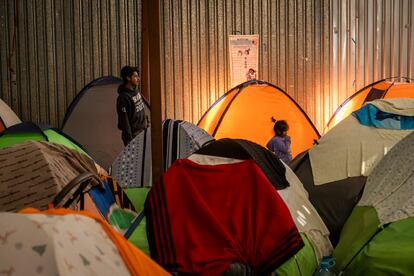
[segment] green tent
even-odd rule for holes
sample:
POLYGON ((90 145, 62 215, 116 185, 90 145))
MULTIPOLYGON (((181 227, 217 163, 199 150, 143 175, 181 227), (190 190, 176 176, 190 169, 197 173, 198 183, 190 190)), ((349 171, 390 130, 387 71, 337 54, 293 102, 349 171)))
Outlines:
POLYGON ((40 126, 30 122, 24 122, 10 127, 0 134, 0 148, 8 147, 27 141, 46 141, 54 143, 63 145, 78 152, 89 156, 82 147, 82 146, 75 141, 73 139, 57 129, 46 126, 40 126))
POLYGON ((394 146, 391 150, 380 162, 368 178, 362 198, 349 217, 343 228, 338 245, 333 252, 337 262, 337 269, 345 275, 413 275, 414 267, 414 203, 414 132, 394 146))

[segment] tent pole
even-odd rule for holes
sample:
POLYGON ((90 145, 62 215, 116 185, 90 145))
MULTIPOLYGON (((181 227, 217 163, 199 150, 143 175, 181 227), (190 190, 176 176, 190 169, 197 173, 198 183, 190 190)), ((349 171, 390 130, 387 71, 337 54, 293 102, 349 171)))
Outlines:
MULTIPOLYGON (((143 0, 143 12, 145 20, 143 23, 143 29, 148 29, 149 56, 146 60, 150 63, 147 65, 144 64, 143 68, 149 68, 149 85, 150 89, 149 93, 150 97, 151 113, 151 136, 152 158, 152 177, 153 183, 158 181, 162 174, 163 153, 162 152, 162 133, 161 92, 161 67, 160 44, 160 0, 143 0)), ((148 38, 143 37, 144 40, 148 38)), ((144 51, 143 54, 147 54, 144 51)))

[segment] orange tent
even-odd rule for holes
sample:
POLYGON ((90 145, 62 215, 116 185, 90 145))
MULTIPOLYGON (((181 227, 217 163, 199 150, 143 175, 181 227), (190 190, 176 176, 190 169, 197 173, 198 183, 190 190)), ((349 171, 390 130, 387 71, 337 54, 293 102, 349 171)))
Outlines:
POLYGON ((301 107, 285 92, 275 85, 262 81, 253 80, 239 85, 226 93, 215 102, 200 119, 198 126, 206 131, 217 139, 224 138, 236 138, 249 140, 266 147, 267 142, 274 136, 272 117, 278 120, 286 120, 290 127, 288 134, 292 139, 291 149, 293 157, 302 152, 308 149, 313 145, 314 139, 319 139, 320 135, 315 127, 301 107))
POLYGON ((339 107, 335 112, 329 121, 325 130, 325 133, 331 129, 341 121, 348 116, 354 111, 362 107, 366 102, 376 100, 374 99, 389 98, 414 98, 414 79, 402 78, 407 82, 397 82, 393 80, 396 78, 392 78, 388 79, 384 79, 373 83, 363 88, 355 93, 351 96, 342 104, 339 107))

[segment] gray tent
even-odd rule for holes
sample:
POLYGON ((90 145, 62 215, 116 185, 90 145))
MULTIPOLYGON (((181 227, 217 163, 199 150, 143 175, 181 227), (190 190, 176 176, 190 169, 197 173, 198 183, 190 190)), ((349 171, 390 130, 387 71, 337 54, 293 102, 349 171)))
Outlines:
POLYGON ((320 139, 319 143, 306 152, 298 155, 289 165, 301 181, 308 192, 310 200, 317 210, 331 233, 330 238, 333 245, 337 243, 342 227, 360 198, 367 178, 373 169, 388 151, 411 131, 407 130, 382 129, 361 125, 354 116, 350 116, 342 121, 320 139))
MULTIPOLYGON (((121 137, 121 132, 117 127, 116 99, 118 95, 117 90, 122 81, 120 78, 112 77, 103 77, 95 80, 88 84, 74 99, 66 112, 62 127, 63 131, 68 134, 81 144, 92 156, 98 163, 106 169, 110 167, 117 155, 121 152, 124 147, 121 137)), ((149 106, 146 101, 146 113, 149 117, 149 106)))
POLYGON ((366 181, 366 176, 351 177, 329 183, 319 186, 314 185, 312 170, 309 158, 308 152, 306 151, 295 158, 289 165, 300 180, 307 191, 311 202, 316 209, 330 231, 330 238, 333 245, 335 246, 339 239, 339 235, 343 225, 352 211, 353 208, 360 198, 366 181))
POLYGON ((413 248, 414 236, 414 154, 414 131, 412 133, 396 144, 375 168, 368 178, 361 200, 354 209, 343 228, 339 243, 334 252, 337 262, 336 269, 346 275, 412 275, 414 270, 414 252, 413 248))

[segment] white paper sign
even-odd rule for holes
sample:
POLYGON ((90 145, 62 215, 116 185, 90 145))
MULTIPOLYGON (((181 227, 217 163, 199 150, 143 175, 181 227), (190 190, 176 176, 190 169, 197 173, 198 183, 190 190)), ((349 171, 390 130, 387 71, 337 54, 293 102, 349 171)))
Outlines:
POLYGON ((230 63, 231 83, 232 87, 236 86, 246 81, 254 79, 258 79, 258 72, 259 50, 259 35, 229 35, 229 49, 230 63))

